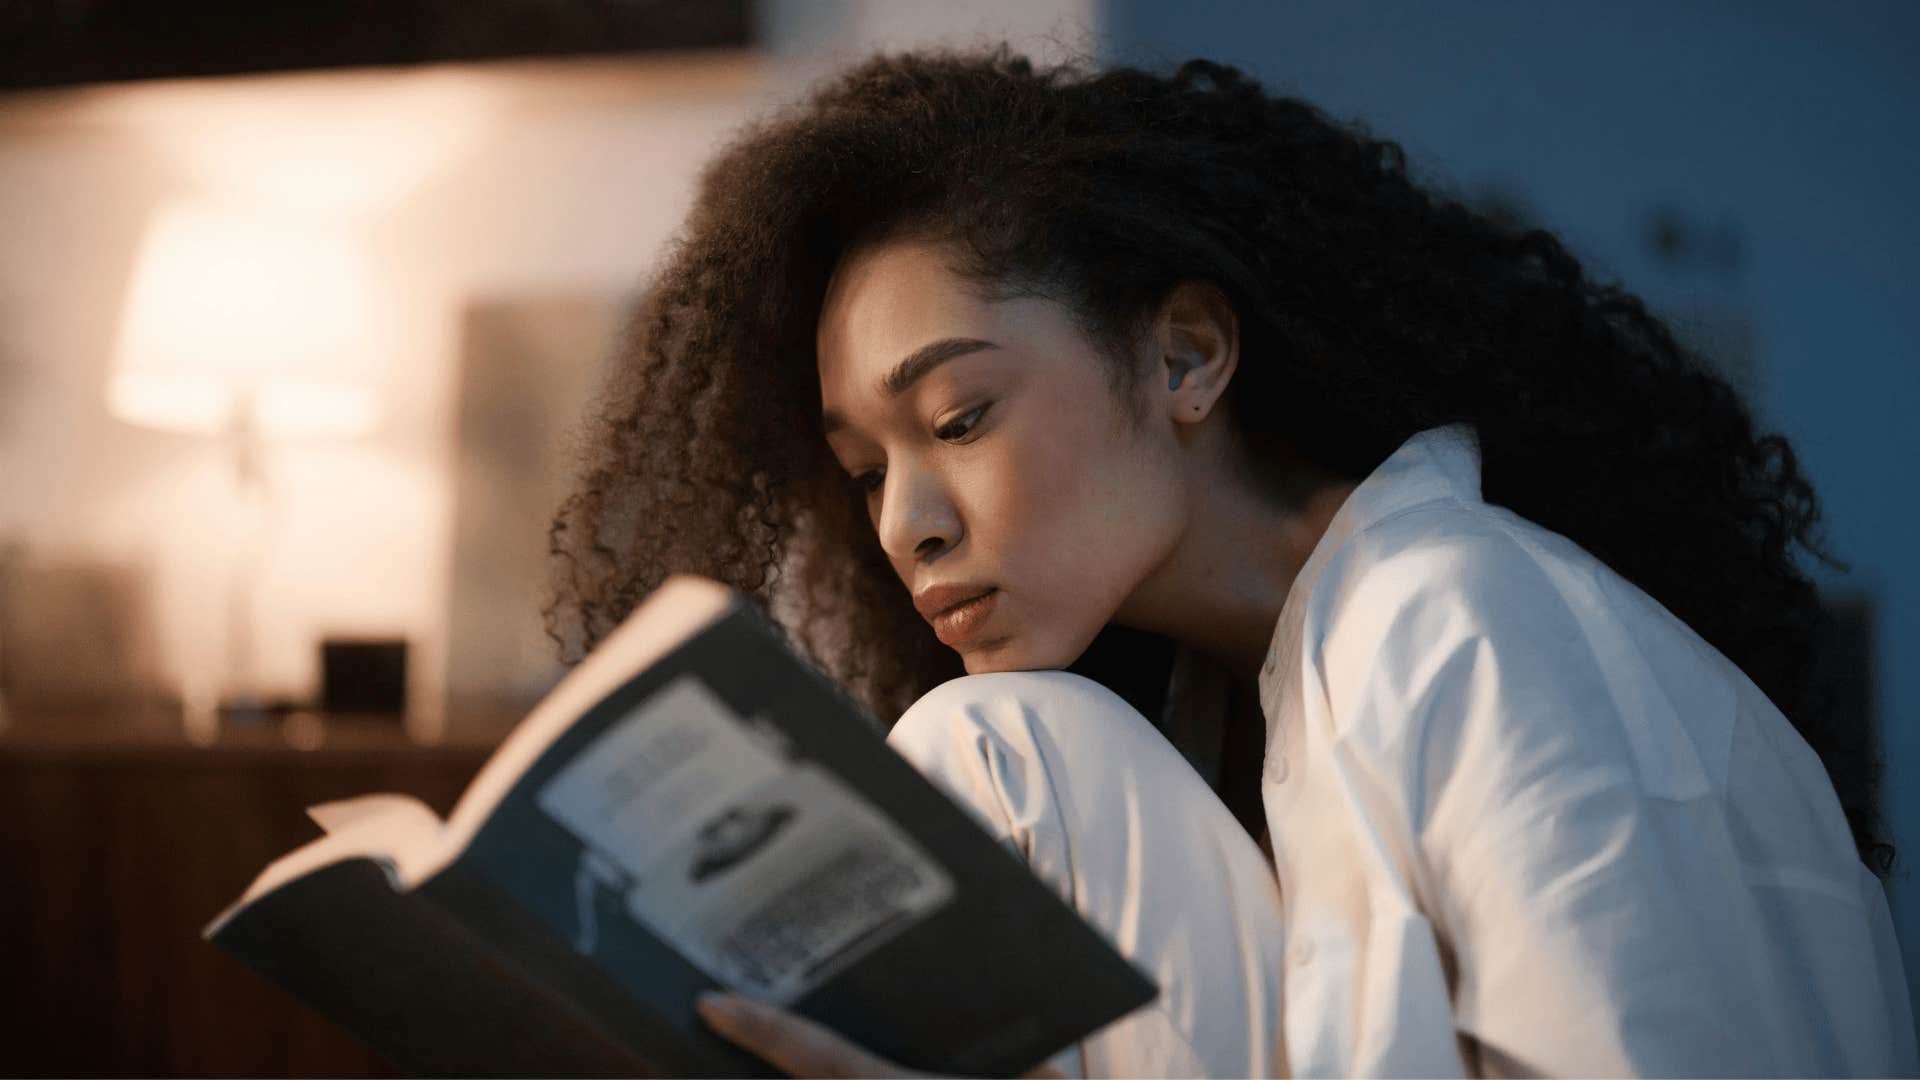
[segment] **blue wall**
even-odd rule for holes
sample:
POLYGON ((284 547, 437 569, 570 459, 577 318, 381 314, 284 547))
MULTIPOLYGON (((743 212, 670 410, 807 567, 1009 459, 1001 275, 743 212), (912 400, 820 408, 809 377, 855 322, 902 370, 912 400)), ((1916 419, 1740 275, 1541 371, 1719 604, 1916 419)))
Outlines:
MULTIPOLYGON (((1877 692, 1888 760, 1884 802, 1905 865, 1920 860, 1920 564, 1920 480, 1920 137, 1920 4, 1750 2, 1713 12, 1642 0, 1606 6, 1538 3, 1242 3, 1106 0, 1105 60, 1155 63, 1201 56, 1236 64, 1275 90, 1294 93, 1401 143, 1417 168, 1463 194, 1491 184, 1521 191, 1535 221, 1559 233, 1600 277, 1615 277, 1665 311, 1742 311, 1754 331, 1755 403, 1765 424, 1790 436, 1824 499, 1830 544, 1853 571, 1822 584, 1867 591, 1877 609, 1877 692), (1742 240, 1738 269, 1676 268, 1656 257, 1645 239, 1648 208, 1663 203, 1742 240)), ((1920 879, 1902 867, 1889 885, 1908 972, 1920 997, 1920 879)))

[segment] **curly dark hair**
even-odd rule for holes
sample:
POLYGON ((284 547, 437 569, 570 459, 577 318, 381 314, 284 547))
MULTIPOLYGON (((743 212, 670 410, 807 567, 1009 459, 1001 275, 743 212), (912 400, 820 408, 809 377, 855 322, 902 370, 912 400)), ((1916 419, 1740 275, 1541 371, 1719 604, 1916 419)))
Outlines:
MULTIPOLYGON (((1792 721, 1829 770, 1863 859, 1884 876, 1893 851, 1876 837, 1879 763, 1870 729, 1840 718, 1813 672, 1827 617, 1798 553, 1838 565, 1821 545, 1817 497, 1784 436, 1760 432, 1739 395, 1622 287, 1588 280, 1579 261, 1548 231, 1501 224, 1410 178, 1402 148, 1294 98, 1273 95, 1237 68, 1195 58, 1169 76, 1126 65, 1098 71, 1083 59, 1040 68, 1004 47, 872 56, 745 128, 705 166, 690 216, 629 318, 608 385, 583 431, 584 473, 550 528, 555 590, 545 616, 565 662, 579 659, 671 572, 703 573, 754 596, 798 649, 878 716, 892 717, 963 667, 916 612, 879 545, 860 492, 844 480, 823 438, 814 338, 827 282, 840 258, 861 245, 908 236, 949 244, 958 274, 990 296, 1043 295, 1065 303, 1090 341, 1117 358, 1175 282, 1203 279, 1228 293, 1239 319, 1243 360, 1226 394, 1231 417, 1276 486, 1301 462, 1358 481, 1419 430, 1465 420, 1478 429, 1485 497, 1572 539, 1661 602, 1745 671, 1792 721)), ((1115 389, 1132 385, 1134 367, 1115 362, 1115 389)))

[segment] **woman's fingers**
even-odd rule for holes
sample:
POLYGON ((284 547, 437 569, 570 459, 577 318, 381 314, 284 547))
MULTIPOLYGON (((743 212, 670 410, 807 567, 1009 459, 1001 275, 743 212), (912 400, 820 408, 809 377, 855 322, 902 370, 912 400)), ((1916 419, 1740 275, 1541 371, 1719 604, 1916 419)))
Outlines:
POLYGON ((720 1034, 794 1077, 850 1078, 927 1077, 938 1075, 912 1071, 874 1054, 803 1016, 732 994, 712 995, 702 994, 695 1005, 704 1021, 720 1034))
MULTIPOLYGON (((918 1078, 922 1080, 962 1080, 951 1075, 913 1071, 863 1048, 806 1017, 737 995, 708 993, 698 996, 696 1009, 707 1024, 722 1035, 794 1077, 845 1078, 918 1078)), ((1019 1080, 1067 1080, 1067 1075, 1049 1060, 1020 1075, 1019 1080)))

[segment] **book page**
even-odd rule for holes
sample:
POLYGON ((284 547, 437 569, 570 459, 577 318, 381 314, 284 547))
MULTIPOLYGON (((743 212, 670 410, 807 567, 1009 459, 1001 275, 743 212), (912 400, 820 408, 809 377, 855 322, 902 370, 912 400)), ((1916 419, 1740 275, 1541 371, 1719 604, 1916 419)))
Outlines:
POLYGON ((306 808, 307 815, 328 834, 339 833, 360 822, 379 819, 392 822, 397 842, 416 843, 421 836, 432 838, 442 823, 436 814, 417 798, 393 793, 376 793, 312 805, 306 808))
POLYGON ((327 834, 276 859, 258 874, 243 894, 206 927, 202 936, 211 936, 240 909, 288 883, 330 865, 361 858, 375 860, 396 890, 439 856, 441 821, 430 808, 411 796, 382 793, 309 806, 308 814, 327 834))
POLYGON ((456 857, 526 770, 586 711, 625 681, 722 616, 734 601, 728 589, 716 582, 688 574, 674 574, 653 592, 549 693, 493 753, 455 805, 447 821, 440 859, 407 879, 410 886, 456 857))
POLYGON ((633 918, 722 985, 774 1003, 790 1002, 950 901, 954 885, 942 867, 868 801, 825 769, 787 754, 784 738, 770 722, 738 716, 696 676, 682 675, 606 731, 538 791, 536 804, 585 845, 579 869, 581 952, 593 950, 595 890, 613 891, 633 918))

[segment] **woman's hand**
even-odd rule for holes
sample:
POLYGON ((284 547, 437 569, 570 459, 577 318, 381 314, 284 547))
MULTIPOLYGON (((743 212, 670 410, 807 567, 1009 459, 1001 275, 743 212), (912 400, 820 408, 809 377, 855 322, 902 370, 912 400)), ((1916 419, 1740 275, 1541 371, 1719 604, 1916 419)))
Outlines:
MULTIPOLYGON (((696 1010, 711 1029, 794 1077, 853 1078, 939 1078, 947 1080, 951 1075, 915 1071, 874 1054, 805 1017, 734 994, 703 994, 696 1000, 696 1010)), ((1021 1076, 1021 1080, 1064 1080, 1066 1075, 1048 1061, 1021 1076)))

